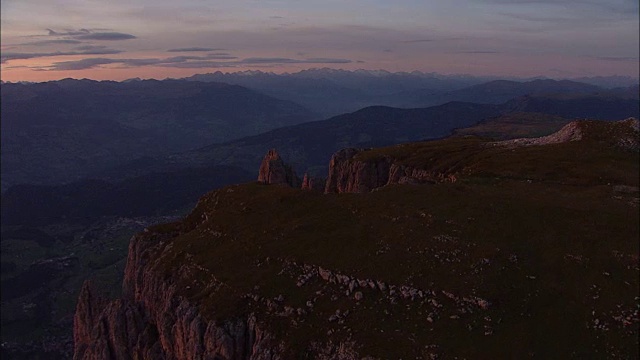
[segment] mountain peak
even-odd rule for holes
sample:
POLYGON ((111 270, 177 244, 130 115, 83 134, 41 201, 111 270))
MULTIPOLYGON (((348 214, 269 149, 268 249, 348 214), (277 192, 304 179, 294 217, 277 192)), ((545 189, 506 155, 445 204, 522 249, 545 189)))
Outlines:
POLYGON ((264 157, 259 170, 258 178, 258 182, 265 184, 286 184, 292 187, 300 187, 301 183, 300 179, 297 176, 291 166, 285 164, 281 157, 278 153, 276 149, 270 149, 264 157))

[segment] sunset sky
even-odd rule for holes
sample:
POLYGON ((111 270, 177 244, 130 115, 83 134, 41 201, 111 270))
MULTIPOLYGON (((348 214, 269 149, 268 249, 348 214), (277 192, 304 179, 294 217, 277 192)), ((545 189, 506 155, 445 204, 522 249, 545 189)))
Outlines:
POLYGON ((121 80, 134 77, 163 79, 217 71, 230 72, 250 69, 279 72, 293 72, 308 68, 381 69, 392 71, 418 71, 457 74, 564 78, 604 75, 638 76, 639 31, 638 0, 400 0, 394 1, 384 0, 236 0, 230 1, 192 0, 102 0, 1 0, 1 76, 4 81, 43 81, 68 77, 121 80))

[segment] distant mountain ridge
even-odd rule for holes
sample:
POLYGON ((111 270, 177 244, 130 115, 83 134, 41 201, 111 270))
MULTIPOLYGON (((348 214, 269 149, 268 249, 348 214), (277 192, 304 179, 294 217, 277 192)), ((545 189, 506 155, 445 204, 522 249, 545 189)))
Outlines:
MULTIPOLYGON (((484 118, 472 115, 473 121, 459 120, 446 114, 438 127, 419 127, 415 120, 403 131, 396 127, 421 111, 384 110, 384 105, 340 115, 298 130, 268 133, 272 129, 283 128, 312 120, 318 116, 292 102, 273 98, 241 86, 214 82, 171 80, 133 80, 121 83, 66 79, 61 81, 37 84, 2 84, 2 159, 3 189, 18 183, 50 184, 76 180, 89 176, 102 176, 105 170, 121 166, 132 167, 131 160, 153 168, 163 156, 223 143, 210 158, 204 159, 204 152, 173 156, 168 163, 184 160, 184 165, 208 166, 216 163, 234 166, 237 161, 246 169, 256 167, 263 150, 251 150, 250 162, 244 150, 232 149, 245 143, 232 140, 265 133, 261 140, 281 149, 285 156, 293 155, 297 169, 314 171, 313 166, 323 166, 319 159, 308 161, 310 154, 319 153, 324 157, 342 147, 357 146, 380 146, 448 135, 454 128, 470 126, 484 118), (378 120, 366 124, 358 122, 338 124, 363 114, 378 120), (313 136, 304 134, 305 144, 295 139, 306 131, 314 131, 313 136), (284 142, 298 143, 297 149, 288 150, 284 142), (388 125, 392 118, 397 118, 400 123, 388 125), (291 139, 277 138, 286 132, 291 139), (382 123, 379 115, 388 117, 382 123), (151 159, 147 164, 141 159, 151 159)), ((228 74, 214 73, 226 79, 239 78, 260 81, 274 92, 283 91, 283 99, 293 94, 304 97, 314 107, 331 111, 332 106, 361 108, 363 104, 404 103, 408 105, 436 103, 453 114, 463 101, 498 105, 511 100, 507 105, 500 105, 498 112, 537 112, 573 119, 577 117, 616 120, 638 115, 638 87, 607 89, 572 81, 536 80, 525 82, 499 80, 451 91, 442 91, 443 87, 461 86, 461 82, 474 80, 454 78, 458 85, 433 74, 331 71, 321 69, 302 72, 286 76, 259 72, 228 74), (426 82, 441 90, 412 90, 387 96, 379 93, 381 85, 388 85, 384 91, 423 86, 426 82)), ((481 110, 481 116, 496 116, 481 110)), ((466 113, 458 112, 456 116, 467 117, 466 113)))
POLYGON ((230 76, 228 77, 241 76, 247 77, 256 76, 269 76, 317 78, 365 77, 382 77, 409 76, 447 80, 468 81, 482 83, 501 79, 522 82, 538 80, 566 80, 585 83, 606 88, 627 87, 639 84, 639 79, 626 76, 589 76, 566 78, 550 78, 542 76, 536 77, 526 78, 487 76, 477 76, 466 74, 440 74, 436 72, 425 72, 417 70, 411 71, 390 71, 382 69, 373 70, 369 69, 346 70, 342 69, 334 69, 333 68, 313 68, 301 70, 297 72, 289 72, 279 73, 257 70, 250 70, 231 72, 227 72, 217 71, 213 73, 197 74, 189 78, 196 79, 199 77, 222 76, 230 76))
POLYGON ((488 79, 463 76, 453 76, 449 77, 419 72, 396 72, 359 70, 353 71, 330 69, 325 68, 304 70, 296 73, 290 73, 279 74, 257 71, 250 71, 231 73, 218 72, 206 74, 198 74, 185 79, 192 81, 215 81, 241 85, 260 91, 272 96, 293 101, 302 105, 314 111, 319 119, 325 119, 343 113, 352 112, 364 107, 376 105, 397 106, 396 100, 390 101, 388 96, 405 91, 414 91, 424 89, 437 93, 459 89, 486 81, 488 79))
MULTIPOLYGON (((334 152, 346 147, 376 147, 449 136, 455 129, 466 128, 500 115, 523 113, 538 113, 535 117, 543 120, 537 127, 552 132, 575 118, 585 119, 621 120, 630 117, 639 117, 638 100, 616 96, 572 95, 567 99, 556 96, 523 96, 500 105, 454 102, 427 108, 403 109, 380 106, 368 107, 352 113, 340 115, 329 119, 286 127, 222 144, 215 144, 191 151, 138 162, 127 168, 116 169, 100 176, 119 178, 167 168, 174 169, 187 166, 233 165, 249 170, 258 166, 266 148, 275 148, 294 167, 298 174, 308 173, 313 176, 323 176, 326 172, 326 159, 334 152)), ((536 133, 536 135, 546 135, 549 133, 536 133)))
POLYGON ((428 90, 422 90, 397 94, 404 99, 399 101, 405 106, 431 106, 450 101, 459 101, 489 104, 500 104, 517 97, 527 95, 565 94, 566 93, 580 95, 597 93, 606 90, 598 86, 566 80, 559 81, 545 79, 547 80, 535 80, 524 82, 505 80, 496 80, 445 93, 435 94, 428 90))
POLYGON ((60 81, 31 84, 2 84, 1 90, 2 177, 3 190, 15 183, 57 183, 79 179, 89 173, 141 157, 182 151, 259 133, 272 129, 311 120, 311 113, 300 105, 271 97, 237 85, 169 80, 162 81, 150 80, 122 82, 65 79, 60 81))
POLYGON ((233 165, 249 170, 258 167, 266 148, 276 148, 289 162, 299 174, 308 172, 312 175, 324 174, 326 170, 326 160, 336 151, 345 147, 369 147, 390 145, 405 142, 436 138, 448 136, 455 128, 473 125, 485 118, 497 115, 500 111, 498 106, 464 103, 451 103, 430 108, 414 109, 403 109, 380 106, 368 107, 352 113, 340 115, 326 120, 307 123, 273 130, 266 133, 241 139, 223 144, 215 144, 195 150, 171 155, 124 169, 116 169, 100 176, 120 178, 128 174, 139 174, 166 168, 174 169, 192 166, 233 165))
POLYGON ((601 92, 613 87, 625 87, 638 84, 638 80, 622 77, 581 78, 582 82, 567 79, 557 80, 543 78, 523 79, 502 79, 495 77, 476 77, 468 75, 444 75, 417 71, 409 72, 391 72, 383 70, 359 70, 351 71, 324 68, 303 70, 295 73, 276 74, 271 72, 247 71, 226 73, 220 72, 194 75, 184 79, 192 81, 215 81, 241 85, 263 92, 272 96, 293 101, 301 104, 315 112, 319 118, 326 118, 343 113, 352 112, 365 107, 379 105, 407 108, 423 107, 440 105, 450 101, 458 101, 499 104, 518 96, 536 94, 559 93, 590 93, 601 92))

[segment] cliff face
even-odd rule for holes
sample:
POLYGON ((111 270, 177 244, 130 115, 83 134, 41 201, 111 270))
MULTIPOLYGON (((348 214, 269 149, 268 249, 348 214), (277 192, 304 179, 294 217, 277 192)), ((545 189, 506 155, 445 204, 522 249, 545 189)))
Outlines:
POLYGON ((265 184, 286 184, 292 187, 329 193, 366 193, 383 186, 390 184, 410 184, 452 182, 456 181, 455 174, 448 171, 436 171, 408 166, 400 164, 397 160, 389 156, 364 160, 358 159, 357 155, 367 153, 365 149, 346 148, 335 153, 330 160, 328 178, 325 180, 311 177, 306 172, 301 182, 290 166, 284 163, 276 150, 272 149, 266 155, 261 165, 258 177, 259 182, 265 184))
POLYGON ((291 167, 285 163, 275 149, 271 149, 264 157, 259 170, 258 181, 265 184, 287 184, 292 187, 301 187, 301 182, 291 167))
MULTIPOLYGON (((637 152, 639 147, 638 119, 631 118, 614 122, 590 121, 575 121, 566 125, 558 131, 550 135, 536 138, 522 138, 482 144, 480 142, 466 141, 464 137, 458 138, 459 144, 449 147, 444 151, 436 149, 426 156, 410 146, 405 148, 401 145, 389 148, 381 155, 371 154, 374 150, 348 148, 336 152, 331 158, 328 177, 325 187, 325 193, 365 193, 386 185, 395 184, 453 183, 465 171, 471 169, 489 157, 481 154, 489 147, 502 147, 510 150, 519 147, 540 146, 583 141, 592 145, 637 152), (412 161, 405 160, 413 157, 412 161)), ((425 149, 429 147, 429 142, 422 143, 425 149)), ((451 139, 452 144, 457 139, 451 139)))
POLYGON ((324 179, 316 178, 311 176, 306 173, 305 172, 302 182, 301 190, 320 191, 320 192, 324 191, 325 181, 324 179))
POLYGON ((330 162, 328 178, 325 187, 325 193, 364 193, 369 192, 376 188, 391 184, 412 184, 446 182, 456 182, 455 174, 448 171, 436 171, 409 166, 401 164, 396 160, 388 156, 366 160, 358 160, 357 155, 364 153, 368 150, 351 148, 341 150, 333 155, 330 162))
MULTIPOLYGON (((250 316, 220 323, 205 319, 200 315, 198 308, 179 295, 175 279, 166 279, 151 267, 149 259, 166 245, 167 235, 147 232, 136 236, 131 240, 123 285, 124 297, 110 302, 100 297, 90 283, 85 283, 80 294, 74 321, 75 359, 221 359, 238 360, 242 359, 271 360, 280 359, 278 348, 267 333, 260 330, 254 317, 250 316)), ((189 269, 182 268, 183 272, 176 274, 176 279, 189 275, 189 269)))
POLYGON ((349 148, 338 151, 331 157, 329 172, 325 187, 325 193, 343 193, 347 192, 362 193, 368 192, 378 187, 385 185, 388 181, 390 165, 391 165, 390 159, 386 158, 372 162, 354 161, 353 158, 364 150, 359 149, 349 148))

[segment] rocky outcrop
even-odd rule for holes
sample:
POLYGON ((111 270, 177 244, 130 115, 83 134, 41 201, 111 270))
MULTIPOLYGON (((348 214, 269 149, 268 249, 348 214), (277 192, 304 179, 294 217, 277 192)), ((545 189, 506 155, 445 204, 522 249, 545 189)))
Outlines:
POLYGON ((305 172, 302 182, 301 190, 317 191, 321 191, 320 192, 324 191, 325 184, 325 180, 320 178, 316 178, 311 176, 306 173, 305 172))
POLYGON ((91 284, 85 283, 81 291, 74 320, 74 334, 75 348, 74 359, 165 359, 155 327, 146 321, 143 311, 132 302, 124 299, 120 299, 110 302, 98 294, 91 284))
POLYGON ((386 157, 373 161, 358 161, 354 160, 355 156, 365 151, 364 149, 347 148, 336 152, 331 158, 329 166, 329 172, 325 187, 325 193, 363 193, 368 192, 387 183, 389 179, 389 172, 391 165, 391 159, 386 157))
POLYGON ((332 156, 329 168, 329 175, 325 187, 325 193, 365 193, 389 184, 414 184, 448 182, 456 182, 455 174, 449 172, 435 171, 407 166, 388 156, 379 157, 365 160, 356 159, 357 155, 365 152, 368 150, 348 148, 339 151, 332 156))
POLYGON ((521 138, 497 142, 493 144, 510 147, 531 146, 535 146, 553 144, 582 140, 583 136, 583 132, 579 122, 575 121, 566 125, 556 132, 547 136, 535 138, 521 138))
MULTIPOLYGON (((269 334, 261 330, 254 316, 219 322, 204 318, 196 305, 189 302, 178 293, 177 279, 168 279, 151 266, 150 259, 166 246, 166 235, 147 232, 134 236, 131 241, 123 285, 124 297, 110 302, 98 295, 90 283, 84 283, 77 306, 74 324, 74 334, 75 346, 74 359, 221 359, 238 360, 242 359, 267 360, 281 359, 281 350, 269 334)), ((188 275, 179 273, 175 276, 179 278, 188 275)))
POLYGON ((639 119, 633 118, 629 118, 618 122, 620 127, 627 130, 622 132, 617 138, 616 145, 621 148, 633 151, 640 151, 640 123, 639 119))
MULTIPOLYGON (((450 168, 441 166, 437 169, 427 167, 411 166, 400 160, 387 155, 367 154, 369 150, 348 148, 337 152, 332 156, 329 167, 329 173, 325 188, 325 193, 365 193, 389 184, 431 184, 447 182, 456 182, 461 169, 454 170, 455 163, 450 168)), ((635 151, 639 150, 638 119, 631 118, 615 122, 585 121, 575 121, 568 124, 558 131, 550 135, 536 138, 524 138, 495 142, 486 143, 486 146, 496 146, 510 148, 529 146, 539 146, 586 140, 601 142, 620 149, 635 151)))
POLYGON ((287 184, 292 187, 301 187, 301 182, 290 165, 285 164, 281 157, 275 149, 270 149, 263 159, 259 170, 258 181, 264 184, 287 184))
POLYGON ((573 121, 563 127, 558 131, 550 135, 536 138, 521 138, 490 143, 494 145, 510 147, 535 146, 563 143, 588 139, 608 142, 618 147, 638 151, 638 135, 639 123, 638 119, 633 118, 629 118, 624 120, 612 122, 573 121))
POLYGON ((457 181, 457 177, 454 173, 444 172, 436 172, 424 169, 421 169, 393 163, 390 168, 390 173, 388 183, 391 184, 421 184, 428 183, 432 184, 439 183, 448 182, 452 183, 457 181))

